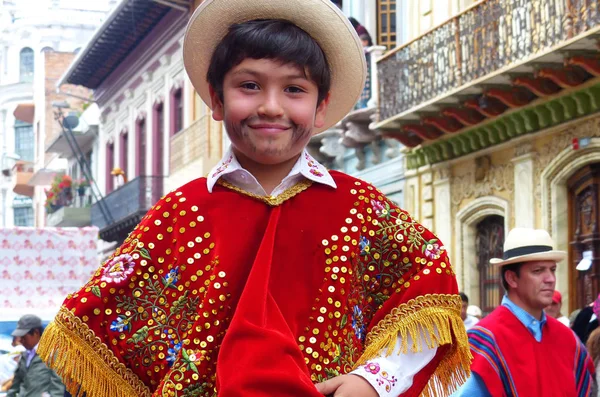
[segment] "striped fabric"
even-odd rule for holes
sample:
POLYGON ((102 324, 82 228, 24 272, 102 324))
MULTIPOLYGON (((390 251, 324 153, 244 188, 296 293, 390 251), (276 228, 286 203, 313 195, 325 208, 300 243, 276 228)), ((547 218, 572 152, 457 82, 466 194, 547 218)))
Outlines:
POLYGON ((476 326, 471 329, 468 332, 470 346, 472 350, 486 359, 486 360, 498 375, 502 383, 506 397, 517 397, 518 394, 507 364, 502 354, 498 348, 496 341, 492 333, 488 329, 476 326))
POLYGON ((594 368, 590 357, 582 344, 576 336, 577 344, 575 355, 575 377, 577 389, 577 397, 586 397, 591 394, 592 380, 592 375, 590 372, 590 368, 594 368))

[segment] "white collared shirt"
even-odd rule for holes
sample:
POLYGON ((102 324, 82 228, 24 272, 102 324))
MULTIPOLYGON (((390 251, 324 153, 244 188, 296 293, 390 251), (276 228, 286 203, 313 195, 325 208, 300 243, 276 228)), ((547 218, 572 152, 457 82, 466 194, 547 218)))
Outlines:
MULTIPOLYGON (((399 396, 411 387, 415 375, 434 359, 437 348, 428 349, 425 336, 421 332, 423 351, 415 353, 409 350, 407 354, 400 354, 399 350, 402 345, 401 337, 398 338, 394 352, 389 357, 385 352, 351 372, 362 377, 376 390, 380 397, 399 396)), ((263 196, 268 194, 253 175, 241 166, 230 147, 219 163, 211 171, 207 177, 207 190, 212 193, 214 186, 220 178, 247 192, 263 196)), ((334 180, 325 167, 314 159, 305 149, 291 171, 271 193, 270 197, 276 197, 295 185, 304 178, 326 185, 337 188, 334 180)), ((409 347, 413 343, 409 338, 409 347)))
MULTIPOLYGON (((212 193, 214 186, 221 177, 228 182, 250 193, 264 196, 268 195, 264 189, 252 174, 243 168, 230 148, 219 163, 212 169, 207 177, 207 185, 208 191, 212 193)), ((321 184, 327 185, 333 188, 337 188, 334 180, 325 167, 314 159, 305 149, 295 164, 290 172, 271 193, 270 196, 276 197, 295 185, 301 180, 305 178, 321 184)))

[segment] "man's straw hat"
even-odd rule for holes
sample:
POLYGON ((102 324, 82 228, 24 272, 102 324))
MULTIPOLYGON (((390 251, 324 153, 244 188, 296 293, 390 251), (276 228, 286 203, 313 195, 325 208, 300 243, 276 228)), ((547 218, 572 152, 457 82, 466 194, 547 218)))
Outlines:
POLYGON ((332 73, 331 79, 330 102, 323 128, 314 131, 314 133, 322 132, 336 124, 351 111, 361 95, 365 81, 367 68, 362 44, 350 22, 330 0, 205 0, 196 10, 191 17, 187 27, 183 47, 183 55, 185 68, 194 87, 206 105, 211 106, 207 73, 214 50, 227 33, 231 25, 258 19, 280 19, 289 21, 308 33, 320 46, 325 54, 332 73))
POLYGON ((503 266, 521 262, 538 261, 550 261, 559 262, 567 258, 567 253, 563 251, 554 250, 554 243, 547 231, 541 229, 521 228, 515 228, 510 231, 505 241, 503 258, 491 258, 490 264, 498 266, 503 266))

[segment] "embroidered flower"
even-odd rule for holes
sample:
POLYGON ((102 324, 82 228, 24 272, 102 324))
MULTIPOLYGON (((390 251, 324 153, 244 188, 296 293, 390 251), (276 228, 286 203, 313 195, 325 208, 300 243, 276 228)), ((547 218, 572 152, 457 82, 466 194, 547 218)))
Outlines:
POLYGON ((305 158, 307 162, 308 167, 310 168, 309 172, 313 175, 317 176, 318 177, 323 177, 324 173, 319 169, 319 164, 307 153, 305 153, 305 158))
POLYGON ((379 201, 373 200, 371 200, 371 202, 373 209, 378 217, 386 216, 389 212, 387 206, 383 206, 385 205, 379 201))
POLYGON ((114 258, 106 264, 102 275, 101 280, 110 283, 119 283, 127 278, 134 270, 135 263, 132 256, 128 254, 123 254, 114 258))
POLYGON ((361 236, 360 238, 359 247, 361 251, 360 253, 361 255, 365 255, 369 252, 370 248, 370 242, 365 236, 361 236))
POLYGON ((179 342, 168 349, 168 354, 166 359, 169 364, 172 365, 176 359, 179 351, 180 351, 182 344, 183 343, 179 342))
POLYGON ((127 317, 123 315, 119 315, 116 320, 113 320, 110 326, 110 330, 114 332, 119 332, 121 333, 130 329, 130 325, 128 321, 126 321, 127 317))
POLYGON ((380 368, 379 364, 375 363, 371 363, 369 362, 363 366, 365 370, 366 371, 370 373, 375 375, 375 374, 379 373, 380 369, 380 368))
POLYGON ((432 241, 425 246, 424 252, 427 257, 433 260, 436 260, 440 258, 442 253, 445 249, 445 247, 441 246, 437 243, 433 243, 433 241, 432 241))
POLYGON ((358 306, 354 306, 352 318, 352 326, 354 330, 356 336, 360 341, 364 340, 366 328, 364 322, 363 318, 363 314, 361 310, 358 306))
POLYGON ((226 170, 229 166, 233 159, 233 155, 229 155, 231 156, 226 160, 216 169, 215 173, 213 173, 213 177, 215 177, 217 176, 226 170))
POLYGON ((316 168, 311 168, 309 172, 314 175, 318 177, 323 177, 321 176, 325 175, 316 168))
POLYGON ((177 267, 175 268, 170 270, 167 274, 162 280, 164 285, 167 287, 175 287, 179 279, 179 268, 177 267))

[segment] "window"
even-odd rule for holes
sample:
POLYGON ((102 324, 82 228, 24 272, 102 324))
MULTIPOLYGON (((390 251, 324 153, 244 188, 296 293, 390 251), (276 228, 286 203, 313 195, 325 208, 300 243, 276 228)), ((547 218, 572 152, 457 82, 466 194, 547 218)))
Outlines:
POLYGON ((20 82, 33 82, 34 62, 34 51, 30 48, 23 48, 20 53, 20 82))
POLYGON ((112 174, 112 170, 114 166, 114 143, 107 143, 106 152, 106 194, 112 192, 114 188, 114 179, 112 174))
POLYGON ((129 176, 127 174, 127 165, 128 143, 128 134, 127 130, 125 130, 121 133, 120 138, 120 146, 119 165, 125 176, 129 176))
POLYGON ((34 136, 33 125, 28 123, 23 122, 17 119, 14 126, 15 134, 15 153, 19 155, 22 160, 30 162, 34 160, 34 136))
POLYGON ((500 299, 503 294, 503 290, 499 268, 489 263, 491 258, 502 258, 503 254, 504 236, 504 218, 500 216, 495 215, 487 217, 477 225, 476 244, 480 282, 480 306, 485 316, 500 305, 500 299))
POLYGON ((377 0, 378 34, 378 44, 384 46, 389 50, 396 46, 396 0, 377 0))
POLYGON ((24 196, 17 195, 13 200, 14 222, 14 226, 34 226, 34 219, 33 202, 31 198, 24 196))
POLYGON ((164 126, 164 108, 162 104, 160 104, 154 107, 153 134, 153 168, 152 173, 156 176, 162 176, 164 172, 163 161, 163 148, 164 126))
POLYGON ((137 155, 137 167, 136 172, 138 176, 146 176, 146 149, 147 145, 146 138, 146 120, 141 118, 136 124, 137 155))
POLYGON ((179 88, 172 93, 171 108, 171 135, 175 134, 182 130, 183 126, 183 103, 182 90, 183 89, 179 88))

